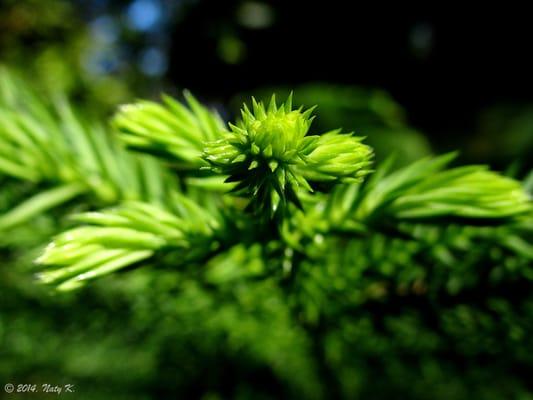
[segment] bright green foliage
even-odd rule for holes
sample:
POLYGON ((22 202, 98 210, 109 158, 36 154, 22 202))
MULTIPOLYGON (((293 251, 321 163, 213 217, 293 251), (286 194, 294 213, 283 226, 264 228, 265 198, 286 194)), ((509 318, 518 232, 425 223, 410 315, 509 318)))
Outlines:
POLYGON ((369 147, 359 142, 363 139, 352 135, 342 134, 340 130, 325 133, 318 137, 315 148, 305 157, 306 164, 300 169, 308 180, 315 181, 327 181, 336 180, 342 182, 360 182, 366 175, 370 173, 369 167, 371 163, 372 151, 369 147))
POLYGON ((191 261, 191 257, 198 257, 198 253, 208 253, 217 249, 220 245, 213 236, 213 231, 220 228, 219 222, 189 199, 176 194, 174 200, 179 203, 179 208, 175 214, 147 203, 126 203, 121 207, 102 212, 91 212, 75 216, 76 220, 91 225, 72 229, 59 235, 40 258, 38 262, 45 265, 57 265, 66 267, 44 272, 39 275, 41 281, 48 283, 62 282, 57 288, 61 290, 70 290, 81 286, 84 282, 150 258, 157 251, 166 248, 180 249, 182 260, 191 261))
POLYGON ((253 100, 252 112, 245 105, 242 111, 242 120, 236 125, 231 125, 231 131, 218 140, 207 144, 203 157, 212 165, 213 171, 229 176, 227 182, 239 182, 233 191, 246 197, 251 197, 250 208, 262 213, 275 213, 280 204, 284 207, 288 200, 300 206, 297 193, 300 188, 313 191, 308 181, 357 181, 367 174, 372 152, 368 146, 360 143, 361 139, 335 131, 329 132, 321 136, 308 135, 312 120, 311 115, 312 109, 303 112, 301 108, 293 111, 291 96, 285 103, 278 107, 273 96, 268 107, 253 100))
POLYGON ((102 125, 94 121, 88 122, 77 116, 76 110, 58 95, 53 104, 49 104, 31 90, 13 74, 2 68, 0 74, 0 173, 13 178, 41 185, 46 189, 0 217, 0 231, 13 227, 48 209, 56 207, 82 195, 91 198, 91 202, 99 205, 114 204, 122 199, 145 200, 160 202, 174 186, 167 174, 154 159, 135 157, 125 151, 106 131, 102 125))
POLYGON ((225 128, 220 117, 203 106, 189 93, 185 92, 188 108, 170 97, 163 96, 164 105, 148 101, 139 101, 134 104, 122 106, 113 120, 113 125, 119 132, 119 138, 130 148, 136 150, 161 156, 171 160, 176 168, 185 169, 196 169, 204 165, 200 156, 205 142, 219 138, 225 128))
POLYGON ((345 224, 368 221, 379 224, 390 223, 391 219, 406 220, 445 217, 494 219, 526 214, 532 210, 531 200, 519 182, 487 170, 485 166, 470 166, 453 168, 444 170, 453 158, 453 154, 422 160, 387 175, 387 164, 380 168, 370 180, 359 186, 339 186, 327 201, 328 218, 332 218, 336 223, 345 224))
POLYGON ((533 214, 528 179, 524 184, 478 166, 450 167, 454 155, 427 158, 400 169, 392 169, 392 159, 370 171, 371 150, 357 137, 336 131, 314 136, 310 130, 310 113, 292 109, 290 101, 281 106, 255 104, 229 132, 215 115, 188 97, 189 108, 167 98, 164 105, 147 103, 120 111, 113 123, 123 141, 141 152, 162 155, 176 167, 174 176, 154 160, 132 158, 107 134, 101 147, 92 147, 99 129, 72 130, 72 121, 45 102, 19 102, 24 91, 4 91, 1 106, 9 125, 0 126, 0 146, 17 146, 17 152, 1 152, 4 161, 0 207, 23 203, 4 215, 0 248, 11 262, 21 265, 41 251, 38 289, 18 267, 1 269, 0 296, 7 309, 0 314, 0 340, 6 344, 0 364, 0 375, 22 381, 43 369, 43 377, 72 377, 89 398, 181 397, 186 398, 359 398, 470 399, 529 398, 529 376, 522 372, 533 368, 531 335, 533 303, 530 286, 533 275, 533 214), (25 164, 23 140, 35 134, 27 122, 39 120, 47 146, 31 139, 28 152, 57 162, 25 164), (56 296, 46 295, 49 287, 71 292, 56 296), (68 159, 62 148, 76 152, 68 159), (106 187, 114 196, 102 196, 106 187), (77 196, 77 205, 65 203, 77 196), (89 184, 97 176, 102 184, 89 184), (23 310, 14 303, 25 301, 23 310), (14 240, 23 231, 25 239, 14 240))

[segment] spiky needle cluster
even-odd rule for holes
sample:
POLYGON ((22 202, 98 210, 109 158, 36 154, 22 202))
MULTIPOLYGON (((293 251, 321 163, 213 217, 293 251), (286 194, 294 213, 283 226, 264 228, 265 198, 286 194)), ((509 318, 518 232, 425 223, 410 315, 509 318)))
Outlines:
POLYGON ((242 118, 236 125, 230 124, 231 131, 218 140, 208 143, 204 151, 204 158, 208 161, 215 172, 228 175, 227 182, 239 182, 233 191, 244 196, 252 196, 250 207, 261 211, 265 209, 274 214, 280 205, 290 201, 300 206, 297 193, 300 188, 309 191, 313 191, 309 181, 358 181, 368 173, 373 150, 361 143, 361 139, 348 134, 342 134, 339 129, 320 136, 308 134, 313 118, 311 108, 304 111, 302 107, 292 110, 292 95, 279 108, 273 95, 268 107, 252 98, 252 111, 245 104, 241 112, 242 118))

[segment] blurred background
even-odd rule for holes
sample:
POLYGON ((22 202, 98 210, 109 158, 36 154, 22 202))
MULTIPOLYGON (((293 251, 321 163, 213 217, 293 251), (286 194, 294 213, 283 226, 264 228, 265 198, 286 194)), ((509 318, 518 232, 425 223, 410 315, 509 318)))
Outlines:
MULTIPOLYGON (((485 163, 516 178, 524 178, 533 166, 533 60, 530 56, 533 33, 527 12, 486 5, 469 13, 464 6, 430 10, 377 3, 373 9, 355 2, 166 0, 0 0, 0 63, 18 71, 42 91, 64 91, 80 107, 104 118, 110 116, 118 105, 139 98, 157 99, 162 91, 179 97, 185 87, 229 120, 236 116, 241 104, 252 96, 267 98, 274 92, 281 98, 293 90, 296 103, 318 106, 312 130, 319 132, 340 127, 364 136, 375 149, 378 162, 395 153, 397 165, 404 165, 425 156, 459 149, 459 163, 485 163)), ((281 340, 292 357, 285 371, 268 353, 269 337, 286 328, 281 317, 272 322, 272 331, 263 332, 263 325, 253 326, 235 340, 245 346, 266 345, 256 350, 260 361, 243 358, 242 365, 231 364, 236 353, 219 354, 216 344, 243 316, 228 309, 223 319, 207 327, 193 325, 195 308, 176 316, 176 310, 185 310, 211 294, 201 294, 193 282, 181 282, 174 273, 148 274, 144 269, 98 282, 80 293, 54 296, 31 281, 31 262, 58 228, 53 214, 42 216, 10 237, 0 236, 0 305, 0 382, 75 384, 84 391, 77 398, 168 398, 186 389, 192 398, 214 399, 232 397, 232 376, 245 376, 249 384, 238 391, 240 398, 270 398, 285 393, 283 376, 312 392, 313 375, 304 356, 298 360, 301 342, 286 334, 281 340), (229 369, 215 380, 207 372, 222 365, 229 369), (212 329, 200 345, 194 339, 212 329), (203 393, 202 383, 219 389, 203 393), (261 361, 275 365, 274 372, 265 369, 261 361)), ((346 328, 362 358, 353 361, 340 379, 365 399, 379 391, 379 398, 439 398, 509 398, 532 399, 525 366, 533 364, 522 318, 531 316, 531 301, 518 311, 503 300, 485 315, 470 307, 468 302, 443 309, 439 329, 424 325, 424 311, 415 307, 392 317, 390 327, 372 326, 372 310, 362 312, 357 323, 346 328), (395 332, 415 333, 416 340, 405 344, 395 332), (455 352, 447 352, 457 340, 455 352), (364 384, 373 381, 380 389, 364 384), (484 369, 488 359, 492 368, 484 369)), ((1 179, 0 211, 24 196, 24 188, 10 189, 9 182, 1 179)), ((455 284, 465 278, 464 270, 454 272, 455 284)), ((330 347, 335 352, 335 336, 330 347)))
POLYGON ((297 102, 320 106, 316 129, 341 127, 368 136, 380 159, 388 152, 388 142, 406 159, 416 158, 430 151, 439 152, 460 149, 464 162, 487 162, 501 170, 512 165, 522 173, 531 167, 533 135, 532 59, 528 56, 531 36, 527 15, 518 9, 485 6, 482 13, 461 8, 423 9, 378 4, 372 7, 337 1, 313 4, 295 1, 108 0, 48 0, 3 0, 0 15, 0 60, 25 70, 41 84, 65 90, 80 101, 109 112, 118 104, 139 97, 157 97, 161 91, 177 95, 185 87, 229 117, 234 115, 242 100, 254 95, 295 91, 297 102))

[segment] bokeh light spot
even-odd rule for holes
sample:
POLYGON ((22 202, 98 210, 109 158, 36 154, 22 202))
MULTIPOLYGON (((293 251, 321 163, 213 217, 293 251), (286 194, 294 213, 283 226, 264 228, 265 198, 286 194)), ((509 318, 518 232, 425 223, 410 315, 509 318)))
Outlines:
POLYGON ((134 0, 128 8, 127 13, 127 17, 131 28, 140 31, 148 31, 154 28, 160 20, 162 16, 162 10, 160 2, 156 0, 134 0))

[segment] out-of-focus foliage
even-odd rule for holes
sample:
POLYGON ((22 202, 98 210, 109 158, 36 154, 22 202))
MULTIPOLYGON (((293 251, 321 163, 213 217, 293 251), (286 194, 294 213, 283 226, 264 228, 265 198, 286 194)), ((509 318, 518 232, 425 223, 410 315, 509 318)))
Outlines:
POLYGON ((187 2, 161 2, 157 0, 135 0, 122 2, 63 0, 4 0, 0 14, 0 61, 14 65, 28 75, 38 77, 35 84, 48 90, 64 92, 99 110, 106 111, 120 103, 131 100, 134 93, 153 93, 159 91, 168 62, 166 53, 168 42, 165 36, 173 11, 183 8, 187 2))
POLYGON ((2 67, 0 71, 0 116, 2 123, 0 130, 0 173, 7 179, 17 179, 33 184, 36 194, 7 211, 3 209, 0 215, 0 232, 26 221, 42 212, 66 203, 80 196, 87 197, 90 204, 114 204, 121 199, 142 199, 161 203, 176 184, 161 165, 153 159, 131 155, 113 139, 102 125, 94 121, 84 121, 60 94, 49 103, 26 87, 25 83, 2 67))
POLYGON ((8 62, 26 68, 30 71, 40 71, 39 84, 52 88, 58 88, 62 90, 72 90, 79 80, 78 70, 71 67, 78 64, 77 56, 83 43, 84 32, 79 30, 72 4, 59 0, 53 0, 45 2, 34 0, 23 1, 7 0, 2 3, 2 11, 0 15, 0 52, 3 62, 8 62))
POLYGON ((512 159, 518 171, 522 171, 533 168, 533 163, 531 155, 533 151, 533 108, 532 104, 526 105, 514 104, 516 105, 496 105, 488 108, 481 113, 476 134, 470 139, 466 149, 468 158, 476 160, 491 159, 495 165, 505 165, 512 159))
POLYGON ((60 0, 41 1, 37 0, 19 1, 9 0, 3 3, 0 15, 0 58, 5 62, 16 65, 29 75, 38 76, 36 84, 49 90, 60 90, 83 98, 97 106, 109 106, 128 99, 131 95, 123 79, 119 79, 110 75, 105 76, 92 73, 88 59, 92 47, 98 44, 92 40, 90 31, 83 22, 82 16, 77 13, 75 2, 60 0))

